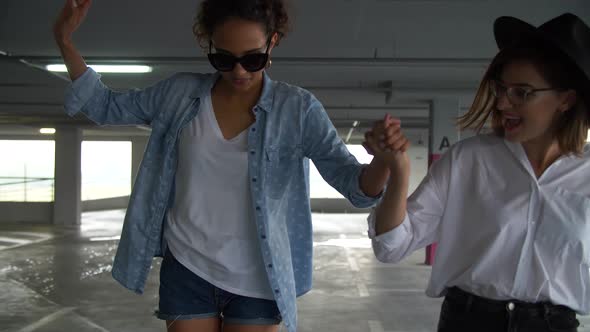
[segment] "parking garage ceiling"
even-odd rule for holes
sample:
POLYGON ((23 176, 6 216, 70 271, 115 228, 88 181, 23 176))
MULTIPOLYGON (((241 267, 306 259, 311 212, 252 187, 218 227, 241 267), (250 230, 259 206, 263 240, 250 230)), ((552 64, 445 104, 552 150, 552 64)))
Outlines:
MULTIPOLYGON (((293 31, 273 53, 272 77, 308 88, 322 101, 335 124, 343 135, 354 129, 353 123, 357 121, 355 137, 359 138, 360 130, 386 112, 405 119, 409 126, 421 128, 427 127, 429 102, 434 98, 459 98, 464 108, 469 105, 475 88, 489 61, 496 51, 491 28, 494 18, 503 15, 514 15, 536 24, 567 11, 572 12, 590 23, 590 2, 586 0, 488 1, 433 0, 429 1, 359 0, 292 0, 293 31)), ((211 67, 191 34, 191 25, 198 2, 186 0, 165 1, 151 0, 101 0, 94 2, 86 21, 75 36, 75 42, 89 63, 97 64, 128 63, 147 64, 154 68, 149 74, 103 74, 103 82, 117 90, 145 87, 176 72, 211 72, 211 67)), ((47 72, 44 68, 45 64, 60 63, 59 52, 52 39, 51 26, 64 1, 54 0, 36 1, 4 0, 0 4, 0 134, 44 126, 81 126, 90 130, 98 130, 83 116, 71 118, 64 114, 62 104, 67 77, 47 72)), ((145 135, 145 129, 126 128, 125 134, 145 135)))

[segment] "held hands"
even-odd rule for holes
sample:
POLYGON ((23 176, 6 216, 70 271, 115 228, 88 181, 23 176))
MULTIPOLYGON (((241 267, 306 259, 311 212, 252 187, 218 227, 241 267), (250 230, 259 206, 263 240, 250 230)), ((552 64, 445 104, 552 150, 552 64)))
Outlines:
POLYGON ((377 160, 386 164, 393 173, 409 174, 410 164, 407 153, 410 143, 403 133, 401 127, 401 121, 393 118, 387 113, 383 120, 375 122, 373 128, 365 134, 365 140, 363 144, 368 153, 373 155, 377 160))
POLYGON ((70 42, 72 34, 76 31, 84 19, 92 3, 92 0, 67 0, 59 15, 54 25, 54 29, 53 30, 56 41, 60 44, 70 42))

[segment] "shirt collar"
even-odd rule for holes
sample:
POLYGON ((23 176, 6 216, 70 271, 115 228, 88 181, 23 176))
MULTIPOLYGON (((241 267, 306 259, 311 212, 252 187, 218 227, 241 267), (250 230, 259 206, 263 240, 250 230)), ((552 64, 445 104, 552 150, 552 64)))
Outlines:
MULTIPOLYGON (((533 178, 537 178, 533 168, 531 164, 521 143, 515 143, 503 138, 505 144, 513 155, 529 173, 533 178)), ((556 166, 564 161, 564 160, 572 158, 577 158, 571 154, 561 156, 556 160, 545 170, 544 175, 551 168, 556 166)), ((584 153, 590 152, 590 144, 586 144, 584 149, 584 153)))
MULTIPOLYGON (((258 101, 256 106, 263 110, 267 112, 271 112, 274 98, 274 87, 275 83, 269 76, 265 71, 263 74, 263 87, 261 95, 258 101)), ((221 76, 220 72, 217 72, 208 76, 204 84, 199 85, 199 87, 189 96, 194 99, 199 99, 201 98, 210 92, 214 85, 221 76)))
POLYGON ((512 142, 504 138, 503 140, 508 149, 512 154, 532 177, 536 179, 535 173, 529 161, 525 151, 522 145, 523 144, 512 142))

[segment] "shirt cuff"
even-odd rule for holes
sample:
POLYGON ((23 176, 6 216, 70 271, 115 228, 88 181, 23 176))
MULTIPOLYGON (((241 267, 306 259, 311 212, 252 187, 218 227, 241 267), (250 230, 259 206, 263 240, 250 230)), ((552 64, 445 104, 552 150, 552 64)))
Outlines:
POLYGON ((100 80, 101 75, 95 72, 92 68, 88 67, 84 74, 68 85, 66 89, 65 102, 64 104, 66 113, 71 116, 75 115, 77 113, 82 109, 95 93, 95 89, 100 80))
POLYGON ((361 177, 365 168, 369 166, 368 164, 363 164, 362 167, 359 167, 355 178, 356 178, 354 190, 351 196, 351 201, 355 207, 364 208, 373 206, 379 202, 382 198, 384 193, 384 189, 376 196, 367 196, 363 191, 361 187, 361 177))
POLYGON ((368 234, 369 238, 378 243, 390 249, 398 248, 404 245, 408 238, 411 232, 410 228, 411 226, 409 218, 407 212, 402 224, 391 230, 377 236, 375 231, 376 217, 376 211, 374 208, 367 218, 368 224, 368 234))

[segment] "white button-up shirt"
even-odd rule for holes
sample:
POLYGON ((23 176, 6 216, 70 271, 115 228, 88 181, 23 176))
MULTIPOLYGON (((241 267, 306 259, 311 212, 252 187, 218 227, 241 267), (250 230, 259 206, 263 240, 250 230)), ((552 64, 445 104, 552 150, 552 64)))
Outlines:
POLYGON ((564 305, 583 314, 590 313, 590 146, 587 144, 581 157, 565 156, 553 163, 540 178, 536 176, 522 146, 492 135, 481 135, 461 142, 452 147, 432 168, 421 184, 408 200, 406 217, 402 224, 389 232, 375 236, 375 211, 369 217, 369 231, 376 257, 383 262, 397 262, 416 250, 437 241, 438 247, 427 292, 427 296, 438 297, 444 295, 446 288, 455 286, 484 297, 501 300, 515 299, 530 302, 548 301, 555 304, 564 305))

